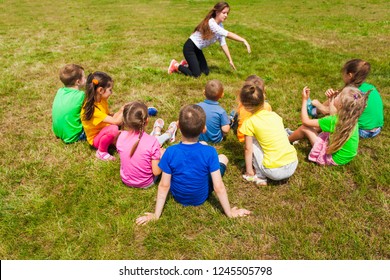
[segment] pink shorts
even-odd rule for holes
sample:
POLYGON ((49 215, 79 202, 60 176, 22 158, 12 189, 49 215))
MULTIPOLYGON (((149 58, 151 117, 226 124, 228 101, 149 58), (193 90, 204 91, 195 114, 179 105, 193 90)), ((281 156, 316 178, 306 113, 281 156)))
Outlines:
POLYGON ((308 159, 311 161, 315 162, 320 165, 324 165, 335 166, 337 165, 334 161, 331 154, 326 154, 326 151, 328 147, 329 141, 330 133, 326 132, 321 132, 318 136, 309 154, 308 159))

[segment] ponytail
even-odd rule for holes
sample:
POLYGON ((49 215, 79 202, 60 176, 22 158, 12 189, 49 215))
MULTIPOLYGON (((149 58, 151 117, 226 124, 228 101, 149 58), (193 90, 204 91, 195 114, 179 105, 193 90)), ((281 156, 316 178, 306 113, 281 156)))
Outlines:
POLYGON ((86 85, 86 96, 85 101, 83 106, 84 110, 84 114, 83 118, 88 121, 92 118, 94 114, 95 104, 98 101, 97 90, 100 86, 101 87, 105 89, 112 85, 113 81, 113 79, 107 74, 103 72, 95 72, 93 73, 88 75, 86 85))
POLYGON ((148 110, 146 105, 141 102, 135 101, 125 105, 123 112, 123 120, 124 128, 129 130, 135 131, 140 133, 136 142, 131 149, 129 154, 130 158, 133 156, 144 133, 147 120, 148 116, 148 110))
POLYGON ((264 106, 264 97, 263 90, 255 84, 250 82, 246 82, 248 83, 245 83, 241 90, 240 95, 240 101, 246 110, 252 113, 254 113, 264 106))

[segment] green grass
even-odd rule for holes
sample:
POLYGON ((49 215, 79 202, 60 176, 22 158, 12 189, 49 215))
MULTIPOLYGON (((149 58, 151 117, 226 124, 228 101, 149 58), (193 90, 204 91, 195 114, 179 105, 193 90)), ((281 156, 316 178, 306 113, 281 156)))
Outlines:
POLYGON ((390 19, 388 12, 390 5, 387 0, 374 0, 357 3, 333 0, 327 1, 234 1, 225 28, 246 38, 253 48, 250 55, 241 43, 227 41, 238 71, 233 72, 218 45, 207 48, 205 54, 211 68, 210 76, 193 79, 178 75, 166 75, 166 69, 171 58, 181 59, 182 44, 214 3, 207 1, 55 1, 37 1, 0 1, 0 99, 0 259, 386 259, 390 258, 389 202, 390 168, 388 159, 390 131, 387 124, 389 117, 390 68, 388 51, 390 19), (253 216, 240 219, 227 219, 214 196, 201 207, 182 207, 169 196, 161 220, 142 227, 135 225, 135 218, 145 212, 154 210, 157 189, 140 190, 127 188, 120 181, 119 162, 107 163, 96 160, 92 149, 85 143, 66 145, 55 138, 51 130, 51 106, 56 90, 62 86, 57 74, 66 62, 84 65, 87 73, 98 70, 108 72, 115 80, 114 93, 110 100, 110 109, 115 110, 127 101, 140 100, 159 108, 159 114, 167 123, 176 119, 181 105, 202 101, 204 84, 210 79, 220 79, 225 87, 225 96, 221 102, 228 112, 235 106, 235 96, 247 75, 256 74, 266 79, 267 96, 272 107, 284 120, 285 126, 295 129, 300 121, 300 90, 309 84, 314 98, 322 98, 326 88, 342 86, 340 70, 344 62, 352 58, 361 58, 370 62, 373 68, 368 80, 378 87, 384 101, 386 126, 380 136, 374 139, 361 141, 358 155, 350 164, 341 167, 323 168, 307 161, 309 142, 301 141, 296 147, 300 163, 296 172, 287 182, 273 183, 263 189, 242 181, 243 163, 243 148, 232 133, 217 149, 228 156, 230 164, 224 178, 231 204, 253 210, 253 216))

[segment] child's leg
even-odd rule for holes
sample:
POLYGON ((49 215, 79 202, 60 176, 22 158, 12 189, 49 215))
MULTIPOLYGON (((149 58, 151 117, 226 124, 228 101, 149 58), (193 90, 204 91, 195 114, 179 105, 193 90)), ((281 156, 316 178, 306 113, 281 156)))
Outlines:
POLYGON ((270 169, 262 167, 262 172, 269 178, 273 180, 277 181, 281 180, 286 179, 292 176, 296 169, 298 165, 298 160, 284 166, 278 168, 274 168, 270 169))
POLYGON ((157 139, 161 147, 166 141, 170 140, 172 143, 175 139, 175 135, 177 130, 177 122, 171 122, 166 132, 163 134, 159 136, 155 136, 157 139))
POLYGON ((266 184, 267 180, 266 174, 262 171, 263 169, 263 165, 264 153, 260 145, 257 140, 253 137, 253 165, 255 169, 255 176, 263 182, 255 182, 259 184, 261 184, 259 183, 266 184))
POLYGON ((313 101, 312 99, 312 105, 316 107, 317 109, 317 113, 322 113, 320 114, 328 115, 330 111, 329 106, 329 101, 327 100, 323 103, 322 103, 318 100, 314 99, 313 101))
MULTIPOLYGON (((218 157, 220 165, 220 169, 221 177, 223 177, 225 173, 227 166, 229 160, 228 159, 225 155, 221 154, 217 156, 218 157)), ((214 191, 213 186, 213 184, 212 179, 210 174, 209 177, 209 195, 214 191)))
POLYGON ((104 127, 94 139, 93 146, 98 149, 98 151, 107 153, 110 145, 113 144, 119 132, 119 130, 118 126, 114 125, 110 125, 105 127, 104 127))
POLYGON ((317 129, 310 127, 308 127, 303 125, 296 129, 290 136, 289 134, 288 138, 291 144, 292 143, 295 141, 300 140, 306 138, 308 138, 312 146, 314 144, 318 135, 318 133, 317 129))

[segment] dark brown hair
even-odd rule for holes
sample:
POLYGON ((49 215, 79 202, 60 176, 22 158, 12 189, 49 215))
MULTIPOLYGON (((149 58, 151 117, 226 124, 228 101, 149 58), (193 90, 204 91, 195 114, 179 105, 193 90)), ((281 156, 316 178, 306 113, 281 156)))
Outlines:
POLYGON ((206 120, 206 115, 203 109, 198 105, 193 104, 191 105, 187 105, 183 107, 180 111, 179 116, 179 124, 180 130, 183 136, 189 138, 195 138, 199 136, 202 132, 205 126, 206 120))
POLYGON ((83 75, 84 69, 82 66, 75 64, 67 64, 60 69, 59 77, 62 82, 66 87, 73 86, 74 86, 77 80, 82 79, 83 75))
POLYGON ((353 76, 349 79, 351 79, 347 85, 352 85, 358 87, 362 84, 367 77, 371 69, 371 67, 369 63, 363 60, 359 59, 354 59, 347 61, 344 65, 341 72, 344 74, 350 74, 353 76))
POLYGON ((130 152, 130 157, 132 157, 135 152, 142 137, 145 129, 146 123, 148 116, 148 110, 145 104, 141 102, 136 101, 125 105, 123 112, 123 117, 124 125, 125 129, 130 129, 140 133, 137 142, 133 146, 130 152))
POLYGON ((218 13, 222 12, 222 10, 226 8, 230 8, 229 4, 226 2, 218 2, 208 13, 206 16, 198 25, 194 30, 195 33, 195 31, 199 31, 202 35, 202 39, 207 40, 211 39, 214 35, 209 26, 209 21, 211 18, 215 18, 218 13))
POLYGON ((240 92, 240 101, 246 110, 252 113, 254 113, 264 106, 264 97, 263 90, 258 86, 253 83, 249 82, 248 82, 246 83, 245 83, 240 92))
POLYGON ((86 96, 85 101, 83 107, 85 111, 84 112, 84 119, 89 121, 92 117, 94 113, 95 105, 94 105, 97 100, 97 90, 100 86, 104 89, 108 88, 113 85, 113 79, 107 74, 103 72, 95 72, 93 73, 88 75, 86 85, 86 96))

